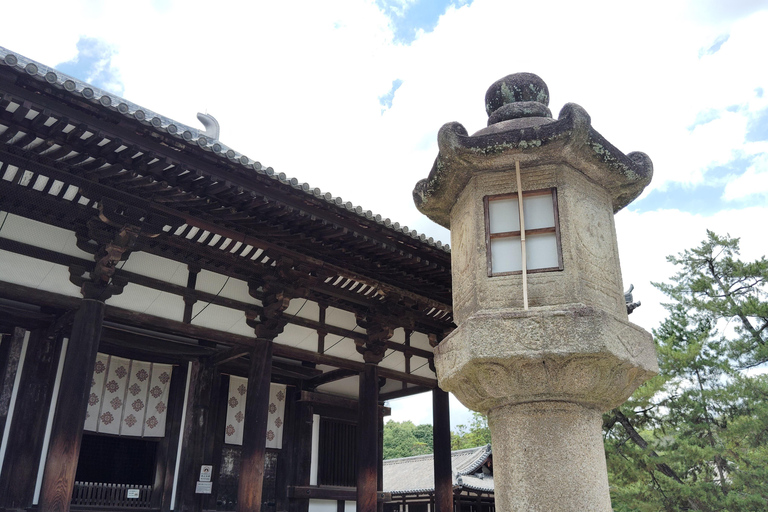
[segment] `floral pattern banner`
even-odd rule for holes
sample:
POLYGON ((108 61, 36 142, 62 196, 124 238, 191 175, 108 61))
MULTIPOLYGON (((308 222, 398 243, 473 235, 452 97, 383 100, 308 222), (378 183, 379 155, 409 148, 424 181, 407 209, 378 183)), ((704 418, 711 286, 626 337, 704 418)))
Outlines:
POLYGON ((99 353, 95 364, 84 428, 89 431, 125 436, 148 437, 164 437, 165 429, 172 365, 160 364, 122 358, 99 353))
MULTIPOLYGON (((245 418, 245 401, 247 394, 247 379, 242 377, 230 376, 229 389, 227 403, 227 416, 224 441, 228 444, 242 445, 243 437, 243 425, 245 418)), ((282 449, 282 439, 284 427, 284 414, 286 395, 286 385, 270 384, 266 440, 266 448, 282 449)))

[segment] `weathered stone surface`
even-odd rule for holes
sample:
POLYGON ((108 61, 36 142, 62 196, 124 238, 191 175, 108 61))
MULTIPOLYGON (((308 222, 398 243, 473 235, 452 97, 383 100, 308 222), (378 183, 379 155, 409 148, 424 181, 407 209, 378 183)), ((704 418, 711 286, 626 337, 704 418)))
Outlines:
POLYGON ((544 307, 527 310, 513 309, 480 311, 469 317, 435 349, 435 363, 441 388, 452 393, 468 408, 485 413, 501 407, 528 402, 551 401, 565 401, 602 411, 615 407, 624 402, 638 386, 658 371, 654 346, 650 334, 637 326, 607 313, 584 305, 574 304, 567 308, 544 307))
POLYGON ((529 403, 505 407, 491 411, 489 417, 494 457, 494 477, 496 508, 499 512, 611 512, 611 507, 601 427, 602 421, 600 411, 565 402, 529 403))
MULTIPOLYGON (((640 384, 659 371, 651 335, 628 321, 613 214, 640 194, 652 177, 652 161, 642 153, 623 154, 592 128, 590 118, 580 106, 567 103, 556 122, 549 117, 547 85, 533 74, 507 76, 491 86, 485 99, 490 125, 471 136, 460 123, 445 124, 438 134, 439 154, 428 178, 417 183, 413 197, 418 208, 433 220, 451 229, 454 319, 459 327, 436 346, 434 361, 441 389, 454 393, 465 406, 488 415, 493 439, 496 507, 499 512, 526 511, 566 512, 611 510, 601 431, 601 412, 622 404, 640 384), (523 248, 522 237, 513 231, 489 234, 485 203, 495 196, 517 197, 517 192, 553 197, 555 224, 543 224, 540 233, 557 239, 557 255, 550 249, 541 272, 502 272, 492 269, 492 237, 514 240, 523 248), (520 168, 518 191, 517 163, 520 168)), ((505 228, 515 230, 513 221, 505 228)))
MULTIPOLYGON (((439 152, 428 178, 417 183, 413 192, 414 201, 418 209, 438 224, 450 229, 450 211, 454 202, 475 172, 480 169, 489 172, 505 172, 513 168, 515 160, 524 165, 534 162, 541 164, 565 164, 577 170, 606 189, 610 194, 614 213, 633 201, 651 181, 653 168, 650 157, 640 152, 624 154, 610 143, 592 127, 590 117, 582 107, 569 102, 561 110, 557 120, 551 122, 547 117, 526 117, 501 121, 471 136, 459 122, 446 123, 438 133, 439 152)), ((511 102, 505 99, 516 97, 514 93, 498 92, 499 99, 486 104, 494 108, 489 114, 511 102)), ((532 94, 519 101, 536 101, 532 94)))
POLYGON ((498 80, 491 85, 486 93, 485 99, 486 111, 489 116, 498 109, 507 104, 521 102, 537 102, 547 106, 549 102, 549 92, 546 83, 539 77, 532 73, 514 73, 498 80))
POLYGON ((489 116, 488 125, 489 126, 505 121, 523 118, 547 118, 551 119, 552 115, 548 107, 541 103, 530 101, 527 102, 513 103, 508 103, 497 109, 489 116))

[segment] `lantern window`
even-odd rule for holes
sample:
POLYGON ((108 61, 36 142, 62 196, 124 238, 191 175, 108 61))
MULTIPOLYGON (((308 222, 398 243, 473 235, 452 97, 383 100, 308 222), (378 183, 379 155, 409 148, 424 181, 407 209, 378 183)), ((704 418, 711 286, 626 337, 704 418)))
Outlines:
POLYGON ((526 273, 563 270, 559 228, 556 188, 526 192, 522 194, 523 199, 524 233, 521 228, 518 197, 516 193, 484 197, 485 207, 486 239, 488 276, 519 274, 522 273, 522 240, 525 239, 526 261, 526 273))

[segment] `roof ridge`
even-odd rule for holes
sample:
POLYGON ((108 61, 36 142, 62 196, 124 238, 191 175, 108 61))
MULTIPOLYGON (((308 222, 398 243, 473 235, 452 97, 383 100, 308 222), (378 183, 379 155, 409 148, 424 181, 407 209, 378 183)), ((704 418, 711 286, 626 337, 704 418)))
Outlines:
POLYGON ((217 140, 209 139, 201 130, 178 122, 90 84, 0 46, 0 63, 13 69, 19 73, 24 72, 35 79, 46 82, 53 87, 64 90, 73 96, 78 94, 83 98, 104 108, 111 108, 123 116, 132 118, 158 131, 189 142, 196 142, 202 149, 210 151, 223 160, 228 160, 245 168, 267 176, 304 193, 322 199, 331 204, 344 209, 393 231, 401 233, 450 254, 450 245, 408 228, 363 208, 330 193, 312 187, 306 182, 301 183, 295 178, 288 178, 283 172, 276 174, 272 167, 264 168, 260 162, 253 160, 217 140))

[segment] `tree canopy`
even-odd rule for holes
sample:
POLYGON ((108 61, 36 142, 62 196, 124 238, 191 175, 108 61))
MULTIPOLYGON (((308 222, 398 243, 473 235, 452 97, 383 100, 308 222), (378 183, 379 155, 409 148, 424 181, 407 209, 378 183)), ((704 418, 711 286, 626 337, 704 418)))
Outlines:
MULTIPOLYGON (((410 421, 399 422, 389 421, 384 425, 383 438, 383 456, 384 460, 433 453, 433 425, 415 425, 410 421)), ((490 443, 490 431, 486 417, 479 413, 474 412, 471 420, 468 425, 457 425, 456 430, 451 432, 451 449, 455 450, 482 446, 490 443)))
POLYGON ((653 283, 671 299, 665 306, 669 315, 654 332, 661 373, 640 388, 626 404, 604 416, 606 450, 614 511, 756 511, 768 508, 768 376, 754 370, 768 361, 767 335, 768 317, 768 262, 764 257, 751 263, 739 260, 739 240, 709 232, 700 246, 668 258, 679 270, 668 283, 653 283))
POLYGON ((415 425, 410 421, 398 422, 390 421, 384 424, 383 439, 383 457, 385 460, 433 453, 433 426, 428 424, 415 425))

